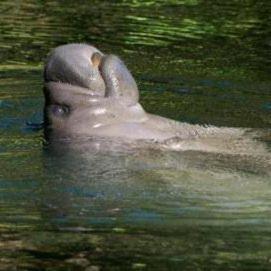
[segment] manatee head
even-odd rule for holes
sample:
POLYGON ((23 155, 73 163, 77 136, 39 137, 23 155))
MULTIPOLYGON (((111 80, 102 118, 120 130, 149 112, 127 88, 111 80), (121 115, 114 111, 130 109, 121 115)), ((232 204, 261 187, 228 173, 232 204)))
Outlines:
POLYGON ((127 117, 127 111, 134 112, 128 108, 138 104, 139 94, 135 80, 123 62, 117 56, 111 55, 105 55, 93 46, 82 44, 69 44, 58 47, 52 51, 46 62, 44 72, 44 85, 45 105, 44 110, 45 132, 54 130, 60 132, 57 134, 67 134, 76 132, 76 134, 85 133, 92 134, 93 127, 97 125, 102 125, 124 121, 134 118, 134 116, 127 117))
POLYGON ((89 89, 99 96, 104 96, 105 90, 105 85, 97 65, 92 62, 92 58, 93 54, 98 53, 103 55, 99 50, 92 46, 85 44, 70 44, 66 45, 60 46, 53 50, 47 59, 45 66, 44 73, 44 82, 50 82, 65 83, 84 88, 89 89))

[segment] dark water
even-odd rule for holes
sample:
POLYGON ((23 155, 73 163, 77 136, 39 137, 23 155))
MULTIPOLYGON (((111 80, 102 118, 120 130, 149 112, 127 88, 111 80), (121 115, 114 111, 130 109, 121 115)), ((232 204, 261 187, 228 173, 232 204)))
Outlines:
MULTIPOLYGON (((271 42, 270 1, 201 1, 193 0, 175 1, 1 1, 0 4, 0 255, 0 270, 235 270, 271 270, 271 186, 270 167, 256 157, 225 157, 206 153, 164 152, 147 149, 127 152, 96 151, 85 149, 64 151, 60 148, 56 150, 43 147, 42 130, 38 129, 42 119, 42 66, 48 52, 55 46, 70 42, 87 42, 93 44, 105 52, 117 54, 123 58, 138 82, 143 106, 150 112, 190 123, 209 124, 232 127, 270 128, 271 122, 271 42)), ((266 133, 266 150, 270 149, 270 134, 266 133)))

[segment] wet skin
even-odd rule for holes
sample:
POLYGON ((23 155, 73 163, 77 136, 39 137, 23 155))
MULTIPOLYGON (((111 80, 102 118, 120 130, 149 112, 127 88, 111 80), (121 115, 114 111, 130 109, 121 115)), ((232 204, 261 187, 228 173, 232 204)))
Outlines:
POLYGON ((145 112, 139 102, 139 94, 136 83, 132 76, 124 64, 117 56, 111 55, 104 55, 95 48, 84 44, 72 44, 56 48, 49 57, 46 65, 44 74, 45 80, 44 92, 45 96, 45 117, 46 129, 58 137, 66 136, 71 137, 100 135, 99 136, 119 137, 124 138, 161 140, 170 138, 177 135, 167 129, 168 121, 175 122, 157 116, 153 116, 145 112))
POLYGON ((254 135, 249 129, 229 128, 221 128, 210 126, 191 125, 186 123, 182 123, 145 112, 139 102, 139 92, 135 80, 123 62, 116 55, 105 55, 94 47, 84 44, 69 44, 55 48, 46 61, 44 73, 44 85, 45 105, 44 109, 45 123, 45 136, 47 140, 63 139, 78 140, 89 137, 106 138, 121 141, 130 140, 134 142, 138 140, 147 140, 155 142, 172 149, 191 150, 202 150, 211 152, 242 153, 255 153, 255 147, 260 154, 267 152, 265 147, 254 140, 254 135))

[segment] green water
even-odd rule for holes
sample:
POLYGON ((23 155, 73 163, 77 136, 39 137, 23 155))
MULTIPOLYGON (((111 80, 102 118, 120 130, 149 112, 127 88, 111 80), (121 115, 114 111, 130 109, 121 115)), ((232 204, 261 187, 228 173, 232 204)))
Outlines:
MULTIPOLYGON (((147 111, 181 121, 232 127, 247 127, 268 130, 271 124, 271 42, 270 1, 203 1, 191 0, 175 1, 7 1, 1 0, 0 5, 0 234, 0 270, 238 270, 271 270, 271 185, 270 168, 259 159, 229 157, 204 153, 174 152, 163 152, 148 149, 128 152, 91 152, 87 149, 66 151, 43 148, 43 130, 36 129, 42 120, 42 66, 48 52, 57 45, 73 42, 85 42, 93 44, 106 53, 118 54, 126 63, 138 83, 141 95, 141 103, 147 111)), ((270 150, 271 135, 266 132, 266 148, 270 150)))

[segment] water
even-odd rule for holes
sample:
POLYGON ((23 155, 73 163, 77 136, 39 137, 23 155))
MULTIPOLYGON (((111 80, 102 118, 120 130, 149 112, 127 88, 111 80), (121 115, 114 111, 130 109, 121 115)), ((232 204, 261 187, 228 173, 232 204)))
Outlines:
POLYGON ((149 148, 115 152, 84 147, 72 149, 44 147, 41 127, 43 102, 42 91, 42 64, 51 48, 69 42, 87 42, 95 45, 103 51, 117 54, 123 59, 136 78, 141 94, 141 102, 147 111, 182 121, 193 123, 233 127, 246 127, 261 129, 265 135, 261 140, 266 152, 270 154, 271 94, 270 63, 270 18, 271 6, 269 1, 229 1, 223 2, 190 0, 178 1, 62 1, 1 1, 0 6, 0 198, 0 270, 228 270, 271 270, 271 200, 270 155, 259 157, 255 147, 255 155, 239 156, 186 151, 180 152, 163 152, 149 148))

